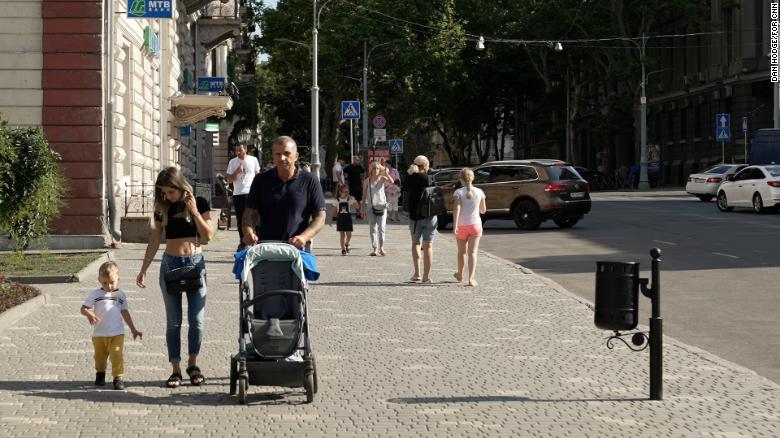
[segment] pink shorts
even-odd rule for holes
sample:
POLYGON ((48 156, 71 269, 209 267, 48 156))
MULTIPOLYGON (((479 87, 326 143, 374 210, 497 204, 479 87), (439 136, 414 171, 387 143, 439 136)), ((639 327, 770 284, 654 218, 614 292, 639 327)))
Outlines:
POLYGON ((459 226, 455 231, 456 238, 459 240, 466 240, 471 236, 475 237, 479 237, 483 234, 482 223, 474 223, 476 224, 464 225, 459 226))

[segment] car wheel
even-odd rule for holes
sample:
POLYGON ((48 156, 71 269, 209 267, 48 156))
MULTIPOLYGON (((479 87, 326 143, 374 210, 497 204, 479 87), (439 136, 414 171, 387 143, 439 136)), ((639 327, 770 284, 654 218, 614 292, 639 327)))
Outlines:
POLYGON ((527 200, 523 200, 518 202, 517 202, 512 211, 512 217, 518 229, 525 230, 533 230, 538 228, 541 223, 541 214, 538 206, 534 202, 527 200))
POLYGON ((553 222, 560 228, 570 228, 574 226, 579 220, 579 218, 556 218, 558 219, 553 219, 553 222))
POLYGON ((718 195, 717 200, 717 206, 720 211, 725 212, 732 211, 734 207, 729 207, 728 205, 727 198, 725 192, 721 191, 718 195))
POLYGON ((753 197, 753 199, 752 203, 754 212, 759 213, 759 214, 764 212, 765 210, 763 206, 763 201, 761 196, 759 193, 755 193, 753 197))
POLYGON ((703 202, 710 202, 713 198, 713 196, 711 195, 698 195, 698 198, 703 202))
POLYGON ((441 231, 446 229, 450 222, 450 218, 449 215, 443 214, 445 215, 441 215, 437 216, 437 230, 441 231))

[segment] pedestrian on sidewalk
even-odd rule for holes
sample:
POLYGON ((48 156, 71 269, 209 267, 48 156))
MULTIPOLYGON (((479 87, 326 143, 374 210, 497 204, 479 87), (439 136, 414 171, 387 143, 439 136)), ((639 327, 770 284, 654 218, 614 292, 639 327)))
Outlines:
POLYGON ((473 187, 474 174, 471 168, 463 168, 458 176, 462 186, 453 193, 453 227, 457 242, 458 251, 457 258, 457 270, 454 276, 458 283, 462 282, 466 255, 468 250, 468 270, 469 274, 468 285, 473 287, 478 285, 475 276, 479 241, 483 232, 480 214, 484 214, 486 210, 485 195, 481 189, 473 187))
POLYGON ((347 255, 350 251, 350 245, 353 229, 353 225, 352 216, 355 210, 360 208, 357 201, 354 197, 349 195, 349 187, 345 184, 340 184, 337 188, 337 192, 336 203, 333 207, 331 216, 337 225, 337 230, 340 236, 341 255, 347 255))
POLYGON ((233 183, 233 204, 235 209, 239 236, 238 252, 243 246, 243 237, 242 218, 246 204, 246 199, 255 176, 261 170, 259 162, 256 157, 247 154, 246 145, 242 143, 238 143, 235 147, 235 152, 236 156, 229 161, 227 169, 227 180, 233 183))
POLYGON ((387 215, 387 200, 385 190, 385 183, 393 183, 387 174, 386 169, 379 162, 373 161, 370 166, 369 175, 364 181, 362 191, 368 195, 363 201, 361 205, 361 218, 368 218, 369 231, 369 235, 373 249, 369 256, 375 256, 379 255, 385 256, 384 246, 387 215))
POLYGON ((129 327, 134 339, 138 338, 142 339, 143 333, 137 330, 130 315, 126 294, 118 288, 119 272, 117 264, 111 260, 100 265, 98 277, 101 287, 89 293, 81 307, 81 312, 93 327, 92 339, 96 373, 95 386, 104 386, 108 358, 112 363, 113 389, 124 390, 124 363, 123 357, 124 335, 124 322, 129 327))
POLYGON ((295 166, 299 156, 296 143, 290 136, 280 136, 273 142, 272 149, 275 169, 260 174, 253 182, 247 198, 246 210, 243 217, 244 243, 250 246, 262 241, 285 241, 301 249, 316 236, 324 224, 326 216, 324 195, 318 179, 311 173, 303 171, 295 166), (257 224, 259 229, 255 231, 257 224))
POLYGON ((161 261, 159 281, 166 314, 166 342, 169 360, 173 371, 165 384, 170 388, 175 388, 181 385, 182 377, 180 365, 181 352, 182 293, 167 289, 165 278, 165 274, 182 267, 195 266, 199 274, 200 288, 186 291, 189 328, 188 333, 188 366, 186 370, 192 384, 198 386, 206 381, 197 364, 197 358, 203 341, 204 317, 207 292, 206 281, 206 267, 201 245, 210 241, 214 234, 211 223, 209 203, 205 198, 194 196, 192 187, 180 171, 173 166, 160 171, 155 184, 154 207, 154 218, 145 255, 136 283, 140 288, 145 288, 145 274, 159 248, 164 229, 166 238, 166 249, 161 261))
POLYGON ((388 214, 388 220, 392 222, 396 222, 400 221, 399 216, 399 206, 398 204, 401 191, 400 184, 400 180, 396 179, 393 183, 385 186, 385 191, 387 196, 388 214))
POLYGON ((366 172, 362 165, 360 164, 361 160, 359 156, 352 156, 352 163, 344 167, 342 171, 343 176, 346 178, 346 181, 349 186, 350 193, 358 202, 362 202, 363 196, 362 188, 363 184, 363 175, 366 172))
POLYGON ((414 269, 414 273, 410 280, 412 282, 420 282, 431 285, 430 273, 433 256, 432 244, 435 236, 437 224, 437 216, 423 217, 419 212, 419 205, 424 189, 434 185, 432 178, 427 174, 429 167, 429 161, 424 155, 418 155, 408 169, 408 175, 405 185, 407 191, 404 196, 408 196, 409 217, 410 221, 409 225, 412 242, 412 254, 414 269), (423 253, 423 267, 422 278, 420 274, 420 249, 423 253))

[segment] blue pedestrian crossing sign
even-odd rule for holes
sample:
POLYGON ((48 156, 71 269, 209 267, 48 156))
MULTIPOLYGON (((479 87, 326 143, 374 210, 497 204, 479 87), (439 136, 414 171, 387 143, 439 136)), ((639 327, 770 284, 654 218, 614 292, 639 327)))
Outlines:
POLYGON ((403 153, 404 144, 404 140, 402 139, 390 139, 388 142, 389 149, 391 153, 395 155, 399 155, 403 153))
POLYGON ((731 141, 730 120, 730 113, 721 113, 716 115, 715 121, 716 129, 716 141, 721 142, 731 141))
POLYGON ((341 101, 341 120, 360 120, 360 101, 356 100, 350 100, 348 101, 341 101))

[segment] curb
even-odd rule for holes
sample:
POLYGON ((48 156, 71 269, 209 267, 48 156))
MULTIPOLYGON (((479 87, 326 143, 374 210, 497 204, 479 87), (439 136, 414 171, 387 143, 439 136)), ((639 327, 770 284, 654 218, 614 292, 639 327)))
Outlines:
POLYGON ((115 251, 111 250, 102 253, 97 259, 90 263, 75 274, 64 275, 36 276, 9 276, 6 280, 20 283, 33 285, 40 284, 75 283, 79 283, 93 271, 96 272, 101 264, 106 260, 113 260, 115 251))
POLYGON ((0 314, 0 333, 12 326, 18 321, 32 313, 44 305, 51 302, 51 298, 49 294, 43 293, 40 295, 35 297, 0 314))

